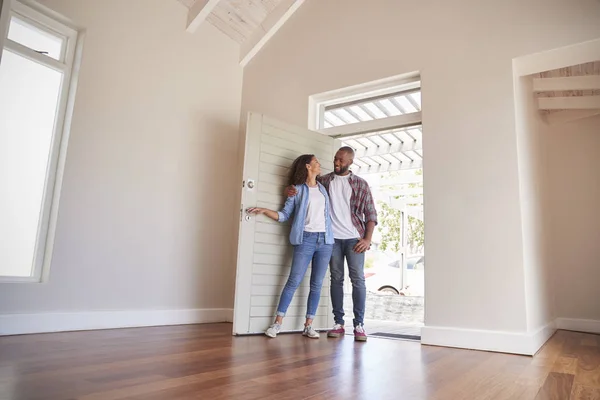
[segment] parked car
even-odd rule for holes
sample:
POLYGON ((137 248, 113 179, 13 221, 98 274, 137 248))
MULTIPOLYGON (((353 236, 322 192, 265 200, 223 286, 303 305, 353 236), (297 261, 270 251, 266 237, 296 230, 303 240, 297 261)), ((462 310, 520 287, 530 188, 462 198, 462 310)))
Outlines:
POLYGON ((365 271, 365 282, 368 291, 400 295, 415 296, 423 296, 424 255, 414 255, 407 258, 406 263, 406 270, 404 287, 400 286, 402 282, 402 260, 400 259, 386 265, 380 265, 370 268, 365 271))

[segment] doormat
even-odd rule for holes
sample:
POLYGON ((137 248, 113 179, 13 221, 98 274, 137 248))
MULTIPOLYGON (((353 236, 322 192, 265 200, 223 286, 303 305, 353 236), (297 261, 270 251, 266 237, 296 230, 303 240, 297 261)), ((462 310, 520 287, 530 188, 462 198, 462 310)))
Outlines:
POLYGON ((421 336, 413 335, 399 334, 389 333, 377 332, 375 333, 371 333, 370 336, 376 336, 385 338, 402 339, 419 341, 421 340, 421 336))

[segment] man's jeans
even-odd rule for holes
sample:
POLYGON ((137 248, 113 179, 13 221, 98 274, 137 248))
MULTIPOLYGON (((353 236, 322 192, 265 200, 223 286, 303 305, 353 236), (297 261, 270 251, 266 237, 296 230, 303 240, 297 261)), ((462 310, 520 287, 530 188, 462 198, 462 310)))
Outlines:
POLYGON ((366 297, 366 289, 364 275, 364 269, 365 253, 357 253, 353 251, 354 246, 358 243, 359 239, 350 239, 346 240, 336 239, 332 254, 330 266, 331 276, 331 298, 335 322, 337 324, 344 325, 344 313, 343 306, 344 294, 343 290, 344 278, 344 258, 347 262, 352 286, 352 292, 354 319, 353 321, 354 327, 363 324, 364 320, 366 297))
POLYGON ((305 275, 309 265, 312 259, 312 270, 310 280, 310 289, 307 304, 306 319, 314 319, 319 303, 323 281, 332 254, 333 244, 325 244, 325 233, 316 233, 304 232, 302 244, 294 246, 294 250, 291 271, 286 284, 282 291, 277 311, 277 316, 285 316, 294 294, 305 275))

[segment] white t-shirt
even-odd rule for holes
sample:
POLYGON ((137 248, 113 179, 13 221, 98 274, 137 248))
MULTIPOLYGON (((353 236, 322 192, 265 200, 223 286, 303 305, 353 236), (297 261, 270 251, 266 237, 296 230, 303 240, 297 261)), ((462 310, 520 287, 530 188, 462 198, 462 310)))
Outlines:
POLYGON ((314 232, 318 233, 322 232, 326 232, 325 215, 325 198, 318 186, 314 187, 309 187, 309 200, 308 204, 304 230, 307 232, 314 232))
POLYGON ((333 233, 335 239, 356 239, 360 237, 359 233, 352 221, 350 202, 352 194, 352 189, 349 182, 350 174, 343 176, 335 176, 330 183, 329 190, 331 205, 331 217, 333 233))

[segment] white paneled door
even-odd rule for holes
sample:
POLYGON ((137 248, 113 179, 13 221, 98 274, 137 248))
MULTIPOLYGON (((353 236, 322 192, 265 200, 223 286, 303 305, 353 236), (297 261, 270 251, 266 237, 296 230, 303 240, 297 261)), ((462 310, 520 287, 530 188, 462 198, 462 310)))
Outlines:
MULTIPOLYGON (((323 175, 333 170, 333 158, 340 142, 325 135, 290 125, 260 114, 249 113, 246 134, 242 197, 241 205, 233 329, 235 335, 262 333, 273 321, 280 294, 289 274, 291 263, 292 247, 289 243, 289 223, 280 224, 263 216, 248 215, 244 210, 254 206, 280 210, 285 202, 283 192, 288 183, 288 172, 293 160, 303 154, 315 154, 321 162, 323 175)), ((309 293, 310 268, 296 293, 284 320, 283 329, 287 331, 301 330, 305 319, 307 298, 309 293)), ((329 294, 329 272, 324 281, 319 308, 314 323, 315 329, 327 328, 333 324, 329 294)))

